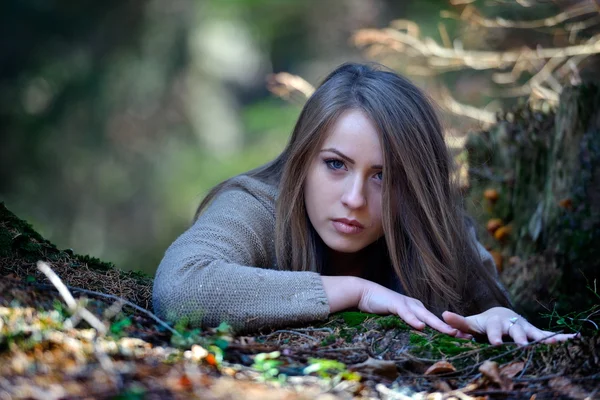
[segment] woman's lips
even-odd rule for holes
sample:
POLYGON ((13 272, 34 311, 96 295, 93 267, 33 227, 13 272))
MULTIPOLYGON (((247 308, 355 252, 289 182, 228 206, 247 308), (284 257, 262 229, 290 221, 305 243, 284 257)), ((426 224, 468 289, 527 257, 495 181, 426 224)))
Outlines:
POLYGON ((357 234, 361 232, 365 229, 364 226, 356 221, 351 221, 344 219, 331 220, 334 227, 339 233, 348 234, 357 234))

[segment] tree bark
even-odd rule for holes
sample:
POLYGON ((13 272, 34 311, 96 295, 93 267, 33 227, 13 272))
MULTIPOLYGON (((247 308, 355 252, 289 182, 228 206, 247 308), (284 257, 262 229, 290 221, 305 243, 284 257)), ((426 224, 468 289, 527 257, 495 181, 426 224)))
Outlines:
POLYGON ((600 291, 594 289, 600 270, 600 87, 588 84, 565 89, 561 96, 560 104, 555 113, 543 113, 526 108, 502 115, 500 122, 488 131, 470 134, 465 145, 470 175, 466 204, 468 210, 478 222, 481 239, 495 257, 503 280, 512 297, 516 309, 534 319, 541 313, 556 309, 565 312, 576 309, 582 310, 600 301, 600 291), (485 229, 490 219, 500 219, 503 231, 485 229), (484 198, 485 190, 494 190, 500 195, 495 202, 484 198))

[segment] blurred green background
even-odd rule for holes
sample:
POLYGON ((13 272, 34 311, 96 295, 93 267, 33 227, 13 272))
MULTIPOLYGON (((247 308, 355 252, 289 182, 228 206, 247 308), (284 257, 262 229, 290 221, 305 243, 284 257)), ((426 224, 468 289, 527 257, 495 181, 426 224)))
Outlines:
MULTIPOLYGON (((273 72, 291 72, 316 85, 327 73, 342 62, 369 59, 348 40, 360 28, 383 28, 396 18, 415 20, 423 33, 439 39, 438 26, 440 11, 451 8, 449 1, 351 0, 107 0, 102 2, 86 0, 11 0, 0 3, 0 200, 58 246, 114 262, 119 268, 153 274, 168 245, 189 225, 196 208, 208 189, 222 180, 267 162, 282 150, 302 106, 278 99, 266 89, 266 77, 273 72)), ((444 78, 463 101, 475 101, 488 76, 475 72, 461 76, 448 75, 444 78)), ((483 48, 515 39, 501 32, 485 36, 463 31, 457 22, 447 21, 447 28, 452 36, 461 35, 472 45, 483 48)), ((491 5, 509 16, 551 15, 553 5, 514 9, 500 3, 491 5)), ((417 82, 427 88, 428 78, 419 78, 417 82)))

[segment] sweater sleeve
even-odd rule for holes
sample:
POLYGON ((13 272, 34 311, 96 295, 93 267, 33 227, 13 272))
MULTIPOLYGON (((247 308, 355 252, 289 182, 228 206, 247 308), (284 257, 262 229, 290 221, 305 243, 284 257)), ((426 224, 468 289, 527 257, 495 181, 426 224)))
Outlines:
POLYGON ((168 248, 158 268, 155 278, 153 292, 153 306, 157 315, 173 323, 184 317, 194 326, 216 326, 225 320, 238 331, 249 331, 267 327, 274 327, 326 318, 329 313, 329 307, 320 275, 314 272, 276 270, 274 250, 274 215, 263 203, 250 193, 242 189, 232 189, 219 194, 193 225, 168 248))

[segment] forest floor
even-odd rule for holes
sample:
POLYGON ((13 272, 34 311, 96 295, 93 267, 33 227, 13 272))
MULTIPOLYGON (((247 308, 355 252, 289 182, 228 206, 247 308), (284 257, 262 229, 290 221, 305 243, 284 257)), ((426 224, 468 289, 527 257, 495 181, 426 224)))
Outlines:
POLYGON ((392 399, 600 399, 600 334, 597 329, 566 343, 550 345, 535 343, 522 347, 509 343, 498 346, 452 338, 427 329, 423 332, 412 330, 395 316, 378 316, 356 312, 337 313, 318 325, 291 328, 248 335, 235 335, 227 324, 208 330, 190 329, 181 323, 171 328, 151 314, 151 279, 136 273, 123 272, 99 260, 58 249, 0 204, 0 386, 0 399, 75 399, 79 398, 142 399, 342 399, 359 398, 392 399))

